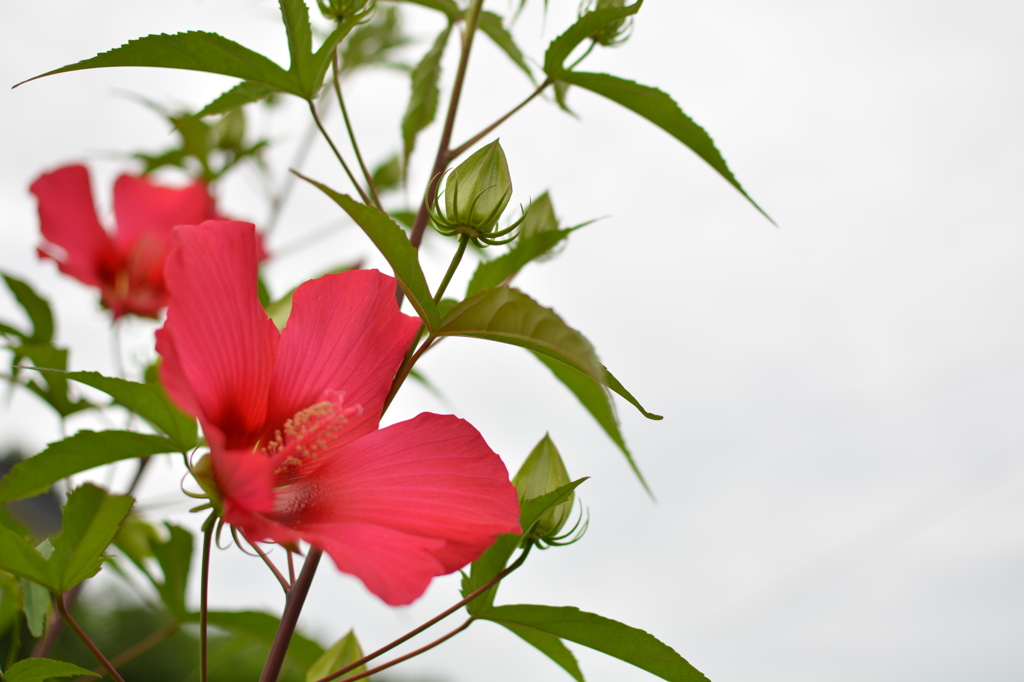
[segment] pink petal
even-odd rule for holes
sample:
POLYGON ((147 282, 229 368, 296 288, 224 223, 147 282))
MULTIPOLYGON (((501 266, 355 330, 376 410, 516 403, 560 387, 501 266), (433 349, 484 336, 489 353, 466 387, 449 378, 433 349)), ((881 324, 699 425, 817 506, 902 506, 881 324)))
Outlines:
POLYGON ((214 475, 218 489, 224 504, 224 520, 229 523, 254 530, 253 523, 259 523, 257 519, 249 518, 271 511, 273 504, 273 472, 267 457, 257 451, 241 451, 235 450, 225 451, 215 446, 211 450, 214 475))
MULTIPOLYGON (((477 558, 501 534, 520 531, 518 498, 502 462, 470 424, 453 416, 425 414, 370 434, 341 447, 321 453, 306 469, 304 477, 294 485, 278 490, 273 519, 290 528, 303 539, 328 551, 341 569, 357 575, 368 584, 425 585, 431 577, 448 573, 477 558), (402 546, 411 554, 409 561, 389 559, 378 564, 371 557, 388 555, 402 546), (364 529, 353 536, 351 527, 380 529, 376 534, 364 529), (433 556, 437 563, 426 562, 421 555, 433 556), (379 540, 387 545, 381 549, 373 544, 379 540), (353 537, 358 538, 365 544, 353 545, 353 537)), ((371 587, 383 599, 399 598, 385 588, 386 595, 371 587)))
POLYGON ((331 274, 303 284, 294 292, 292 312, 282 336, 278 359, 270 392, 271 400, 268 412, 268 430, 276 429, 286 420, 318 400, 325 390, 332 389, 343 393, 345 405, 362 407, 362 415, 351 417, 342 440, 348 441, 376 429, 384 401, 396 372, 419 326, 419 319, 400 313, 395 298, 395 280, 377 271, 350 271, 338 274, 331 274))
POLYGON ((65 167, 41 176, 32 185, 30 190, 38 198, 41 233, 45 241, 40 248, 40 254, 56 260, 61 271, 89 285, 99 286, 104 283, 104 276, 111 277, 118 266, 117 255, 110 237, 103 229, 97 218, 87 170, 81 165, 65 167))
POLYGON ((151 242, 153 248, 162 254, 172 230, 176 225, 197 225, 207 220, 215 219, 214 203, 204 184, 197 182, 178 189, 153 185, 145 178, 123 175, 117 179, 114 188, 114 206, 118 226, 115 242, 124 254, 130 253, 140 240, 151 242))
POLYGON ((157 335, 157 350, 162 356, 161 377, 171 398, 183 408, 223 432, 227 449, 251 449, 263 430, 269 385, 280 335, 258 302, 256 291, 256 245, 254 228, 251 224, 226 221, 208 221, 199 226, 180 226, 172 237, 172 250, 166 265, 166 279, 171 296, 167 320, 157 335))

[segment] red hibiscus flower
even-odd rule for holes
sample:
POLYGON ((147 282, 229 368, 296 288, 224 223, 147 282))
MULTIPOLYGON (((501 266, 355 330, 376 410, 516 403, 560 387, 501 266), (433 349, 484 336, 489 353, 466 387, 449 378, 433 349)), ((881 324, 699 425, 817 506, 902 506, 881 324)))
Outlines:
POLYGON ((115 319, 129 313, 154 318, 168 302, 163 271, 170 233, 179 224, 197 224, 216 217, 213 201, 204 184, 197 182, 179 189, 155 185, 145 178, 123 175, 117 179, 114 188, 114 206, 117 228, 113 235, 104 230, 97 217, 87 169, 82 166, 68 166, 43 175, 32 184, 31 189, 38 199, 43 242, 39 248, 40 256, 54 259, 62 272, 101 290, 102 304, 111 310, 115 319))
POLYGON ((376 271, 350 271, 307 282, 296 290, 287 327, 280 333, 258 302, 256 290, 257 245, 252 224, 214 220, 198 226, 177 227, 165 272, 171 296, 166 323, 157 334, 157 350, 162 355, 161 377, 173 401, 200 419, 210 450, 209 462, 224 521, 241 530, 248 540, 291 544, 302 540, 327 552, 341 571, 355 575, 388 605, 408 604, 422 594, 433 577, 452 572, 478 557, 502 533, 519 532, 517 495, 502 462, 470 424, 453 416, 425 414, 381 429, 379 423, 386 395, 419 324, 417 319, 400 313, 395 301, 395 280, 376 271))

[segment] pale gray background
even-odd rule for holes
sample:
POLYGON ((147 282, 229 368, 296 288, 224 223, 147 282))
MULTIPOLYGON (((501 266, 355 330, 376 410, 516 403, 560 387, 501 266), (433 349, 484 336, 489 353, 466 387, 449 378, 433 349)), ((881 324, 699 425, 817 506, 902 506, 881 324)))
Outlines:
MULTIPOLYGON (((502 600, 573 605, 644 628, 674 647, 715 681, 1006 681, 1024 679, 1024 518, 1021 414, 1024 378, 1020 203, 1024 109, 1024 4, 1006 1, 884 2, 651 2, 640 13, 630 43, 595 55, 584 65, 661 87, 710 132, 741 182, 781 226, 776 230, 688 150, 633 114, 582 91, 569 95, 581 122, 540 101, 499 132, 512 168, 518 203, 551 187, 557 211, 567 224, 608 216, 577 234, 556 262, 528 269, 518 284, 588 335, 606 363, 663 422, 648 422, 621 405, 625 434, 659 499, 652 504, 609 442, 544 368, 520 351, 466 341, 446 343, 423 366, 446 394, 445 403, 411 389, 388 416, 403 419, 421 410, 452 411, 472 421, 514 470, 534 442, 549 430, 573 474, 593 477, 579 492, 592 517, 589 536, 573 547, 538 555, 502 589, 502 600)), ((229 78, 154 70, 109 70, 65 75, 0 92, 0 200, 4 209, 0 267, 30 280, 57 302, 60 341, 71 346, 73 368, 111 370, 107 325, 92 292, 34 260, 37 221, 27 187, 36 174, 74 160, 91 161, 98 201, 108 206, 112 179, 127 166, 116 156, 138 148, 157 149, 170 139, 159 120, 118 93, 139 93, 165 104, 200 105, 231 84, 229 78)), ((5 3, 0 28, 0 83, 7 85, 154 31, 214 30, 285 62, 285 44, 272 1, 211 0, 5 3)), ((329 566, 318 575, 303 626, 326 642, 353 626, 371 649, 440 610, 454 599, 456 579, 437 580, 419 604, 391 610, 329 566)), ((570 679, 539 654, 495 626, 479 624, 447 646, 409 664, 400 675, 454 680, 570 679)), ((283 247, 337 218, 332 206, 312 189, 299 188, 270 246, 281 254, 268 273, 278 292, 323 268, 372 252, 361 236, 348 226, 320 246, 286 256, 283 247)), ((407 96, 405 77, 373 73, 348 84, 351 107, 371 160, 380 160, 397 148, 394 132, 407 96)), ((463 139, 524 95, 530 85, 482 39, 455 137, 463 139)), ((279 607, 279 593, 252 560, 233 549, 217 554, 212 581, 216 605, 279 607)), ((2 418, 3 440, 38 449, 58 436, 57 423, 31 397, 19 392, 2 418)), ((538 61, 547 42, 572 21, 578 3, 552 2, 545 26, 539 0, 531 0, 519 26, 524 48, 538 61)), ((224 211, 259 222, 267 212, 253 173, 244 171, 222 190, 224 211)), ((181 522, 189 522, 178 469, 168 465, 153 470, 144 489, 181 522)), ((294 102, 259 127, 281 142, 280 173, 306 124, 294 102)), ((638 670, 576 648, 589 681, 654 679, 638 670)), ((302 168, 345 192, 349 188, 321 148, 302 168)), ((146 359, 152 324, 135 323, 126 331, 129 356, 146 359)), ((420 187, 436 143, 436 125, 421 141, 412 188, 420 187)), ((429 277, 436 282, 451 247, 433 239, 429 277)), ((417 10, 413 30, 426 37, 438 22, 417 10)), ((2 317, 17 315, 4 295, 2 317)))

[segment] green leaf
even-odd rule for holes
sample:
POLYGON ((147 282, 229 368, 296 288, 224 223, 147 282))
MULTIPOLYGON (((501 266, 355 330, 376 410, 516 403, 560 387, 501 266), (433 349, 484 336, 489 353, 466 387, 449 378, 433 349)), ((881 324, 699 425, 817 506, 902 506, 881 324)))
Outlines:
POLYGON ((398 0, 410 4, 415 4, 442 12, 446 15, 450 23, 458 22, 462 18, 462 14, 456 3, 452 0, 398 0))
MULTIPOLYGON (((609 394, 602 385, 584 374, 566 365, 539 354, 536 357, 549 368, 552 372, 576 397, 589 412, 626 457, 631 468, 647 492, 653 497, 653 493, 640 471, 620 432, 618 418, 609 394)), ((605 368, 606 384, 609 380, 617 382, 605 368)), ((652 414, 651 418, 662 418, 652 414)))
POLYGON ((130 66, 171 68, 225 75, 274 87, 280 90, 304 97, 303 91, 293 75, 265 57, 215 33, 192 31, 183 33, 151 35, 137 39, 91 58, 47 72, 18 84, 60 73, 97 68, 130 66))
POLYGON ((613 391, 625 399, 630 403, 645 417, 652 420, 662 420, 663 416, 649 412, 639 403, 635 397, 630 394, 612 374, 605 368, 605 375, 606 385, 613 391))
POLYGON ((484 613, 480 617, 503 625, 524 628, 574 642, 601 652, 640 668, 670 682, 706 682, 707 678, 672 649, 648 633, 613 620, 582 611, 574 607, 557 607, 537 605, 513 605, 496 607, 484 613))
POLYGON ((417 252, 402 229, 386 214, 373 207, 362 204, 296 172, 298 176, 314 185, 338 203, 363 230, 390 264, 400 285, 428 329, 434 329, 441 320, 418 260, 417 252))
POLYGON ((642 5, 643 0, 639 0, 633 4, 623 7, 608 7, 587 12, 576 21, 572 26, 550 43, 546 53, 543 67, 546 74, 554 79, 559 80, 567 73, 564 63, 574 49, 595 32, 606 26, 626 17, 636 14, 642 5))
POLYGON ((164 437, 125 431, 110 431, 96 432, 84 430, 63 440, 52 443, 42 452, 18 463, 0 481, 0 504, 33 496, 45 491, 54 483, 66 477, 101 465, 132 458, 180 451, 176 443, 164 437))
POLYGON ((358 67, 374 64, 385 64, 392 50, 410 42, 400 30, 398 10, 394 7, 388 7, 382 11, 379 8, 370 21, 357 27, 345 41, 341 49, 341 71, 346 72, 358 67))
POLYGON ((584 682, 584 678, 574 655, 562 642, 558 637, 533 629, 509 623, 499 623, 546 655, 553 661, 568 672, 572 677, 580 682, 584 682))
POLYGON ((50 593, 45 587, 33 581, 21 578, 23 608, 30 633, 37 638, 42 637, 45 629, 45 622, 51 608, 50 593))
POLYGON ((54 553, 50 560, 50 571, 55 587, 54 591, 61 594, 98 572, 102 563, 102 554, 112 542, 121 523, 126 517, 135 501, 129 496, 112 496, 89 483, 72 491, 63 512, 63 524, 60 534, 53 539, 54 553))
POLYGON ((219 96, 196 114, 198 118, 218 114, 223 114, 250 103, 259 101, 281 91, 277 88, 266 84, 247 81, 243 81, 219 96))
POLYGON ((68 350, 57 348, 47 343, 26 343, 14 349, 15 357, 13 362, 17 363, 27 357, 35 368, 59 370, 55 373, 44 374, 42 384, 35 380, 28 381, 23 385, 54 408, 61 416, 65 417, 93 406, 85 400, 72 400, 69 395, 67 379, 59 372, 67 369, 68 350))
MULTIPOLYGON (((579 485, 588 479, 584 477, 538 497, 520 501, 520 525, 522 530, 520 534, 504 534, 475 561, 471 564, 469 576, 464 574, 461 586, 462 596, 467 597, 473 592, 479 589, 504 569, 512 555, 521 544, 523 539, 530 535, 537 521, 550 510, 567 499, 579 485)), ((492 606, 498 585, 496 585, 467 605, 467 610, 473 615, 483 612, 492 606)))
POLYGON ((414 150, 417 135, 433 121, 437 110, 439 95, 438 81, 440 77, 442 56, 452 27, 450 22, 447 27, 441 31, 431 48, 412 72, 410 99, 402 120, 403 156, 403 168, 407 167, 409 158, 414 150))
POLYGON ((354 27, 358 26, 361 20, 360 16, 356 14, 337 25, 310 59, 311 75, 304 84, 307 92, 307 99, 314 98, 322 85, 327 71, 335 55, 336 48, 354 27))
POLYGON ((4 526, 0 524, 0 569, 52 589, 53 585, 47 560, 26 539, 4 526))
MULTIPOLYGON (((352 663, 363 658, 363 651, 352 629, 324 653, 308 670, 306 676, 306 682, 315 682, 337 670, 341 669, 352 663)), ((365 665, 361 665, 348 672, 345 676, 351 676, 359 674, 365 671, 365 665)))
POLYGON ((545 308, 523 293, 509 286, 482 291, 466 299, 447 314, 433 334, 437 336, 456 336, 480 338, 518 346, 545 355, 570 366, 599 382, 604 379, 604 371, 590 343, 583 335, 567 326, 562 319, 549 308, 545 308))
POLYGON ((536 83, 534 76, 521 51, 516 44, 512 36, 504 26, 502 18, 498 15, 488 11, 483 11, 480 16, 479 23, 479 28, 527 75, 531 82, 536 83))
POLYGON ((4 682, 39 682, 52 678, 82 676, 99 677, 100 675, 91 671, 69 663, 43 658, 28 658, 17 662, 2 674, 4 682))
POLYGON ((304 0, 279 0, 281 12, 287 35, 290 59, 290 71, 306 89, 311 83, 313 74, 310 72, 312 55, 312 33, 307 6, 304 0))
POLYGON ((162 600, 174 618, 179 621, 185 621, 188 616, 185 598, 193 550, 193 538, 190 532, 180 526, 165 524, 170 534, 169 538, 164 542, 158 542, 151 544, 152 551, 160 566, 163 574, 163 581, 154 584, 162 600))
POLYGON ((5 282, 19 304, 29 317, 33 330, 31 334, 27 336, 27 340, 41 344, 48 344, 52 341, 54 330, 54 323, 51 309, 47 301, 40 296, 27 283, 3 273, 5 282))
MULTIPOLYGON (((208 615, 209 624, 237 635, 244 635, 270 646, 274 640, 280 623, 279 619, 271 614, 253 611, 231 612, 210 611, 208 615)), ((305 668, 314 664, 324 653, 323 648, 314 641, 294 631, 288 650, 288 656, 305 668)), ((190 613, 186 619, 190 622, 199 622, 199 613, 190 613)))
POLYGON ((669 95, 660 90, 606 74, 596 73, 564 72, 560 77, 573 85, 584 88, 622 105, 647 119, 667 132, 692 150, 705 161, 740 192, 760 212, 774 224, 772 220, 744 190, 727 165, 724 159, 705 130, 686 115, 669 95))
POLYGON ((178 447, 179 451, 186 452, 195 446, 198 438, 196 420, 182 412, 174 405, 160 384, 152 383, 145 384, 102 375, 97 372, 86 371, 66 372, 67 378, 95 388, 111 396, 118 403, 140 416, 155 428, 168 436, 178 447))
POLYGON ((477 266, 467 288, 467 297, 487 289, 503 285, 512 279, 525 265, 546 254, 570 235, 578 227, 541 232, 529 237, 523 235, 507 253, 490 261, 483 261, 477 266))

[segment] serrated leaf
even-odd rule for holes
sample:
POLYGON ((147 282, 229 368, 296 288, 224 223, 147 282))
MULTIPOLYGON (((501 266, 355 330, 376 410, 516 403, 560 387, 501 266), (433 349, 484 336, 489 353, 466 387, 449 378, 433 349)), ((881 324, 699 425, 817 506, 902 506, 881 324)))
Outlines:
MULTIPOLYGON (((549 368, 555 376, 571 391, 594 418, 625 456, 631 468, 647 492, 654 496, 625 443, 619 427, 619 421, 608 391, 599 383, 582 373, 564 364, 542 355, 536 354, 537 358, 549 368)), ((609 379, 618 383, 610 373, 605 369, 606 384, 609 379)), ((661 418, 653 414, 651 418, 661 418)))
POLYGON ((128 459, 178 451, 177 444, 164 437, 125 431, 110 431, 96 432, 83 430, 65 439, 52 443, 42 452, 18 463, 0 481, 0 504, 33 496, 45 491, 54 483, 68 476, 105 464, 128 459))
POLYGON ((510 287, 488 289, 467 298, 448 313, 434 332, 435 336, 456 336, 480 338, 522 347, 564 363, 600 382, 604 379, 604 371, 589 341, 581 334, 567 325, 553 310, 543 307, 524 293, 510 287))
MULTIPOLYGON (((306 682, 315 682, 337 670, 341 669, 364 657, 363 651, 352 629, 350 631, 331 646, 308 670, 306 676, 306 682)), ((353 676, 365 671, 365 664, 349 670, 346 676, 353 676)))
POLYGON ((564 72, 560 77, 571 84, 591 91, 615 102, 642 116, 667 132, 692 150, 731 184, 763 215, 774 224, 772 220, 746 192, 728 167, 724 159, 705 130, 686 115, 669 95, 658 89, 606 74, 598 73, 564 72))
POLYGON ((545 54, 545 58, 543 67, 546 74, 553 79, 560 80, 567 72, 564 63, 574 49, 581 43, 597 31, 606 26, 638 12, 644 0, 639 0, 633 4, 622 7, 607 7, 586 12, 568 29, 551 42, 545 54))
POLYGON ((305 84, 308 99, 314 98, 323 83, 327 70, 334 58, 338 46, 354 27, 358 26, 361 20, 358 13, 346 19, 341 23, 329 34, 320 47, 311 57, 310 62, 312 75, 305 84))
POLYGON ((707 682, 707 678, 670 647, 648 633, 613 620, 582 611, 574 607, 559 607, 536 605, 512 605, 495 607, 484 613, 480 617, 503 625, 521 627, 577 643, 631 664, 670 682, 707 682))
POLYGON ((417 135, 433 121, 437 110, 439 95, 438 83, 441 70, 441 60, 452 26, 451 22, 440 33, 432 46, 412 72, 410 98, 401 124, 403 144, 403 168, 407 167, 409 158, 414 150, 417 135))
POLYGON ((456 3, 452 0, 399 0, 408 4, 414 4, 436 10, 445 14, 451 23, 461 20, 462 14, 456 3))
POLYGON ((521 236, 515 243, 515 247, 505 254, 492 260, 479 263, 467 288, 467 296, 505 284, 515 276, 525 265, 546 254, 570 235, 577 227, 560 230, 540 232, 531 236, 521 236))
POLYGON ((312 77, 310 71, 312 55, 312 33, 307 6, 304 0, 279 0, 281 12, 287 35, 290 60, 290 72, 294 74, 297 80, 305 86, 311 85, 312 77))
POLYGON ((150 35, 135 40, 91 58, 44 73, 19 84, 55 74, 88 69, 125 66, 171 68, 225 75, 263 84, 304 97, 300 85, 292 75, 264 56, 223 37, 218 34, 200 31, 191 31, 186 33, 150 35))
POLYGON ((0 569, 49 588, 53 587, 48 561, 24 538, 5 526, 0 524, 0 569))
MULTIPOLYGON (((41 344, 48 344, 52 341, 54 330, 54 323, 51 308, 47 301, 36 293, 26 282, 7 275, 2 274, 7 286, 19 304, 27 314, 32 325, 32 333, 27 336, 27 340, 41 344)), ((21 337, 21 333, 11 329, 17 334, 21 337)))
MULTIPOLYGON (((208 615, 208 621, 210 625, 230 632, 236 635, 244 635, 270 646, 274 640, 280 621, 277 617, 267 613, 252 611, 233 612, 211 611, 208 615)), ((288 656, 305 668, 314 664, 324 654, 324 649, 314 641, 302 635, 298 632, 294 632, 288 650, 288 656)), ((190 613, 187 617, 188 622, 199 622, 199 613, 190 613)))
POLYGON ((188 616, 185 599, 193 549, 193 538, 190 532, 177 525, 165 524, 170 535, 166 541, 153 543, 151 549, 161 568, 163 580, 154 584, 159 595, 173 617, 179 621, 184 621, 188 616))
POLYGON ((56 592, 61 594, 98 572, 102 563, 102 554, 112 542, 120 525, 132 507, 134 500, 129 496, 112 496, 90 484, 86 484, 71 492, 64 508, 62 529, 59 535, 53 539, 54 552, 49 562, 56 592))
POLYGON ((165 434, 178 446, 178 450, 186 452, 195 446, 198 438, 196 420, 180 411, 169 398, 161 385, 150 383, 143 384, 113 377, 108 377, 92 371, 77 371, 64 374, 67 378, 97 389, 112 397, 115 401, 143 418, 155 428, 165 434))
POLYGON ((419 263, 417 251, 411 244, 405 232, 386 214, 373 207, 362 204, 343 194, 338 193, 322 184, 296 173, 300 177, 317 187, 342 207, 367 235, 392 267, 395 276, 406 295, 420 316, 428 330, 434 329, 441 320, 419 263))
POLYGON ((222 94, 197 113, 196 117, 202 117, 219 114, 223 114, 250 103, 259 101, 281 91, 277 88, 266 84, 247 81, 243 81, 222 94))
POLYGON ((503 626, 546 655, 579 682, 584 682, 584 678, 574 655, 562 642, 558 637, 533 629, 509 623, 498 623, 503 626))
MULTIPOLYGON (((504 534, 475 561, 471 563, 469 575, 464 575, 461 586, 462 596, 465 597, 480 588, 506 568, 509 560, 524 538, 530 535, 538 520, 551 509, 562 503, 587 479, 584 477, 538 497, 520 501, 520 525, 522 530, 520 534, 504 534)), ((496 585, 467 605, 468 612, 474 615, 490 608, 498 587, 496 585)))
POLYGON ((99 677, 98 674, 70 663, 42 658, 28 658, 15 663, 3 673, 3 682, 39 682, 52 678, 82 676, 99 677))
POLYGON ((489 11, 484 11, 480 13, 479 28, 527 75, 531 82, 536 83, 534 76, 521 51, 516 44, 513 37, 504 26, 502 18, 498 15, 489 11))

